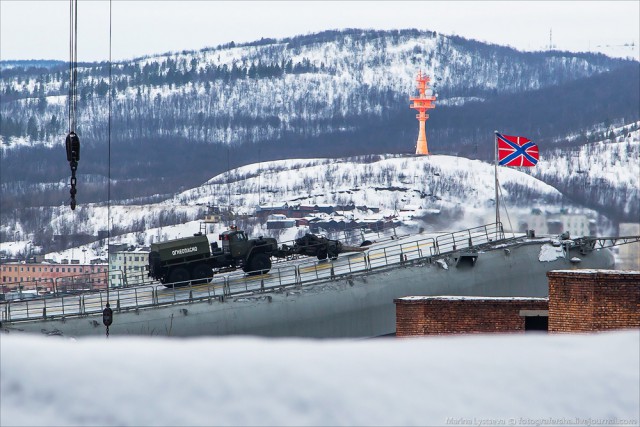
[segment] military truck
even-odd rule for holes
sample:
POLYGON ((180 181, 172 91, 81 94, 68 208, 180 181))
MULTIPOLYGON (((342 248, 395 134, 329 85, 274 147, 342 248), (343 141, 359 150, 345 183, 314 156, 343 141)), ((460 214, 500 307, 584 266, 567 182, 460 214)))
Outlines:
POLYGON ((279 249, 276 239, 268 238, 249 239, 243 230, 232 229, 223 232, 219 236, 222 245, 221 249, 216 242, 210 244, 208 239, 203 233, 198 233, 191 237, 181 238, 151 245, 151 249, 149 257, 149 271, 148 275, 164 284, 177 282, 200 281, 211 278, 214 270, 221 271, 241 268, 246 272, 267 273, 271 268, 271 255, 279 249))
POLYGON ((340 241, 327 239, 326 237, 308 233, 303 236, 295 240, 294 244, 290 246, 283 244, 281 249, 272 255, 280 258, 294 254, 315 257, 319 260, 323 260, 328 258, 332 259, 336 259, 339 253, 345 252, 349 252, 360 249, 348 247, 344 246, 340 241))
POLYGON ((231 271, 240 268, 248 274, 264 274, 270 271, 272 265, 271 257, 282 258, 294 255, 314 256, 321 260, 329 258, 334 259, 341 253, 346 252, 363 251, 363 248, 345 246, 341 242, 310 234, 297 239, 292 246, 284 244, 279 248, 276 239, 260 237, 256 239, 249 239, 244 231, 233 228, 218 235, 222 245, 221 249, 216 242, 210 244, 208 238, 200 232, 191 237, 177 239, 151 245, 151 251, 149 257, 149 276, 165 284, 186 284, 190 281, 198 283, 210 279, 215 272, 231 271))

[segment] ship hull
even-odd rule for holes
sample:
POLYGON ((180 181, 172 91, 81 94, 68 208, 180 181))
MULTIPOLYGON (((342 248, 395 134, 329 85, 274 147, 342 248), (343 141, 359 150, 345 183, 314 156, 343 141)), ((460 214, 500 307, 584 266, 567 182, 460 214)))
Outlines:
MULTIPOLYGON (((337 276, 306 285, 283 287, 235 296, 225 296, 133 309, 115 310, 110 336, 135 335, 178 336, 182 337, 232 335, 250 335, 276 337, 342 338, 373 337, 395 334, 395 308, 394 299, 407 296, 455 295, 497 297, 548 297, 547 271, 578 268, 613 269, 614 261, 611 252, 605 249, 581 253, 576 248, 553 260, 541 260, 541 247, 550 243, 536 242, 520 243, 498 246, 477 253, 475 259, 469 258, 460 263, 454 255, 434 261, 427 258, 347 275, 337 276)), ((105 335, 101 313, 87 315, 47 318, 4 323, 4 329, 71 336, 105 335)))

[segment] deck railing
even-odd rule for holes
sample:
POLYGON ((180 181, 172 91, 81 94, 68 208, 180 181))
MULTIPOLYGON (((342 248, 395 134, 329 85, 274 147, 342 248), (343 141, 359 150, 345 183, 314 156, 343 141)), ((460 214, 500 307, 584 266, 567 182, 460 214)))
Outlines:
MULTIPOLYGON (((502 224, 497 223, 432 237, 385 247, 347 254, 340 257, 341 262, 307 260, 294 265, 274 264, 274 268, 266 275, 255 275, 240 273, 216 275, 210 280, 199 283, 195 281, 180 282, 164 286, 156 282, 127 288, 103 289, 78 294, 18 301, 8 301, 0 303, 0 322, 15 322, 38 319, 52 319, 101 313, 108 301, 115 313, 150 307, 197 301, 210 301, 261 294, 265 292, 282 290, 347 278, 349 280, 357 276, 381 269, 424 262, 430 262, 456 251, 475 248, 504 239, 502 224)), ((97 320, 93 326, 100 326, 97 320)))

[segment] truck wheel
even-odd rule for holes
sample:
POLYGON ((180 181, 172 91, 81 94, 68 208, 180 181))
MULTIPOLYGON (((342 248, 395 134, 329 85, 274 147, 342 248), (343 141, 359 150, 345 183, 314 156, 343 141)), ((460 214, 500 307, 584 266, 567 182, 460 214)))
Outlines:
POLYGON ((270 271, 272 265, 270 257, 264 253, 260 253, 253 255, 249 261, 249 269, 252 274, 264 274, 270 271))
POLYGON ((332 260, 334 260, 338 258, 338 254, 337 251, 329 251, 328 253, 328 257, 332 260))
POLYGON ((212 269, 208 265, 204 264, 198 264, 193 268, 191 276, 195 283, 207 283, 213 276, 212 269))
POLYGON ((190 278, 190 274, 185 268, 179 267, 171 270, 169 274, 169 284, 176 284, 173 286, 185 286, 190 278), (180 282, 182 283, 175 283, 180 282))
POLYGON ((317 259, 320 260, 325 260, 327 258, 327 254, 326 250, 322 250, 317 253, 317 259))

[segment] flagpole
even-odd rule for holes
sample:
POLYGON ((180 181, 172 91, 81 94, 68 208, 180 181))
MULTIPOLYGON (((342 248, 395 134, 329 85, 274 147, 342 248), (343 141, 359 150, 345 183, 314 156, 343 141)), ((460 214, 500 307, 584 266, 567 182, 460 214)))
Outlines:
POLYGON ((498 148, 497 137, 498 131, 494 131, 495 135, 494 140, 494 154, 495 158, 494 171, 494 175, 495 183, 494 181, 495 192, 496 220, 496 227, 500 222, 499 204, 498 183, 498 148))

